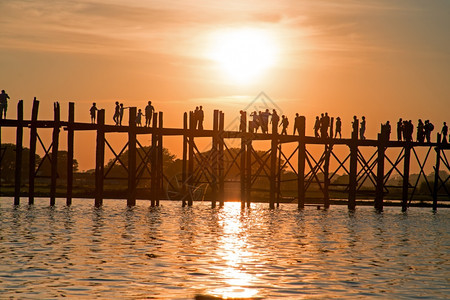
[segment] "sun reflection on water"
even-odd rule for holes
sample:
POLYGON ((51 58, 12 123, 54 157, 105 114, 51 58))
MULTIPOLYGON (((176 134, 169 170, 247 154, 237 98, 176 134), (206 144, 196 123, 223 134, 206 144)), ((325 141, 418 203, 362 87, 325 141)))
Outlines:
POLYGON ((247 226, 245 212, 241 210, 240 203, 226 203, 221 212, 219 218, 219 225, 222 229, 223 233, 218 242, 219 247, 216 252, 218 257, 222 257, 223 261, 222 267, 218 268, 218 272, 223 281, 223 286, 209 291, 209 294, 226 299, 229 298, 249 298, 258 297, 259 291, 254 286, 258 279, 256 275, 246 272, 246 265, 253 260, 252 257, 256 254, 248 250, 247 236, 248 232, 245 227, 247 226))

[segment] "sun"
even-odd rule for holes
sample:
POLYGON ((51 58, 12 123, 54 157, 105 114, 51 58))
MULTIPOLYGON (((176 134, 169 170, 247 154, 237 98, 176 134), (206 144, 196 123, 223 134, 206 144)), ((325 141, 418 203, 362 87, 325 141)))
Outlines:
POLYGON ((226 77, 235 83, 242 84, 248 84, 253 82, 266 73, 268 69, 274 65, 276 61, 276 44, 271 34, 265 30, 259 29, 238 29, 226 30, 214 33, 213 38, 212 46, 209 52, 209 57, 214 61, 219 64, 226 77))

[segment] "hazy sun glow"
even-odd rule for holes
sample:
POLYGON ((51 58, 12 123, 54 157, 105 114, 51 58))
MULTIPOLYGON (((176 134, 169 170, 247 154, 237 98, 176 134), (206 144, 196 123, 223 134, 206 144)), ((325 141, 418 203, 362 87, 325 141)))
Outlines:
POLYGON ((243 84, 251 83, 270 69, 269 68, 275 64, 277 54, 275 41, 270 32, 259 29, 235 29, 233 30, 221 31, 214 34, 212 46, 208 54, 210 58, 218 63, 229 79, 236 83, 243 84))

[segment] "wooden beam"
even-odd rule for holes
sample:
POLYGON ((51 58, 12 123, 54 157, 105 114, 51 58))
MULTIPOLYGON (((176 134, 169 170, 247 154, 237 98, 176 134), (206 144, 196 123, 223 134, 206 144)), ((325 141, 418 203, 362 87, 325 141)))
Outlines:
POLYGON ((384 187, 384 173, 385 151, 385 143, 384 143, 386 138, 384 135, 383 130, 382 133, 378 134, 378 140, 379 144, 378 149, 377 166, 376 189, 375 201, 374 206, 376 210, 381 211, 383 210, 384 187))
POLYGON ((224 174, 224 134, 223 136, 224 130, 224 114, 221 110, 219 113, 219 132, 218 153, 218 165, 219 187, 218 195, 219 199, 219 206, 222 207, 224 206, 224 192, 225 184, 224 179, 225 181, 224 174))
MULTIPOLYGON (((158 197, 157 195, 158 183, 158 177, 157 179, 158 173, 158 159, 157 150, 158 136, 156 132, 155 131, 152 135, 151 144, 151 175, 150 191, 151 199, 151 205, 152 207, 156 206, 156 201, 158 197)), ((153 128, 157 128, 158 124, 158 115, 157 113, 153 113, 152 122, 152 126, 153 128)))
POLYGON ((29 164, 29 190, 28 194, 29 198, 28 204, 30 205, 34 204, 34 199, 35 193, 34 195, 35 182, 36 168, 35 170, 36 162, 36 153, 37 133, 36 122, 38 117, 39 101, 34 97, 32 108, 32 113, 30 127, 30 141, 29 164))
POLYGON ((407 211, 409 196, 409 183, 410 163, 411 151, 412 145, 411 147, 411 142, 406 142, 406 144, 404 147, 404 152, 405 150, 403 161, 404 165, 403 172, 402 193, 402 210, 403 212, 407 211))
POLYGON ((298 166, 297 164, 298 169, 297 171, 298 175, 297 179, 298 199, 298 209, 303 209, 305 204, 305 183, 304 185, 305 177, 305 170, 306 150, 304 138, 305 138, 306 124, 306 119, 304 116, 300 116, 300 126, 299 130, 298 149, 298 166))
POLYGON ((52 148, 51 171, 51 175, 50 198, 50 206, 54 206, 56 201, 56 191, 58 172, 57 168, 58 166, 58 159, 59 143, 60 121, 60 106, 58 102, 54 102, 54 125, 52 139, 52 148))
POLYGON ((75 107, 73 102, 69 102, 68 122, 67 129, 68 130, 67 137, 68 141, 67 142, 68 151, 67 149, 67 186, 66 205, 70 206, 72 203, 73 181, 73 173, 74 151, 74 131, 72 126, 74 122, 75 107))
MULTIPOLYGON (((162 134, 158 134, 158 152, 157 165, 158 169, 157 174, 157 181, 158 185, 156 202, 156 206, 159 206, 160 199, 162 195, 163 187, 163 136, 162 134)), ((159 112, 158 124, 159 124, 158 128, 161 129, 163 128, 163 112, 159 112)))
POLYGON ((128 189, 127 206, 132 207, 136 205, 136 107, 130 107, 129 110, 128 147, 128 189))
POLYGON ((98 111, 97 120, 97 124, 95 124, 97 128, 96 154, 95 180, 95 207, 100 207, 103 203, 104 179, 104 165, 105 143, 105 134, 104 130, 105 118, 105 111, 106 110, 102 109, 98 111))
POLYGON ((438 146, 435 147, 436 155, 436 162, 434 170, 435 172, 434 182, 433 195, 433 211, 437 211, 437 202, 439 187, 439 178, 440 180, 439 173, 441 157, 441 150, 439 146, 440 143, 441 145, 441 135, 439 132, 437 135, 437 140, 438 146))
POLYGON ((353 211, 356 207, 356 199, 357 177, 357 167, 358 143, 358 139, 359 119, 354 120, 351 142, 349 142, 350 154, 349 182, 348 201, 348 208, 353 211))
POLYGON ((183 143, 182 164, 182 185, 181 189, 182 193, 182 207, 186 206, 185 196, 187 192, 186 184, 187 182, 187 158, 188 142, 188 138, 187 134, 188 130, 188 116, 186 111, 183 115, 183 127, 184 131, 183 138, 183 143))
POLYGON ((241 143, 240 160, 240 184, 241 204, 241 208, 245 208, 246 182, 246 146, 247 140, 246 142, 245 134, 247 130, 246 125, 247 124, 246 119, 246 112, 242 111, 241 113, 240 126, 240 131, 244 134, 242 134, 240 139, 241 143))
POLYGON ((188 206, 192 206, 193 205, 193 201, 191 191, 193 183, 193 179, 194 159, 194 135, 193 135, 195 128, 195 123, 196 125, 194 114, 191 110, 190 112, 189 117, 189 133, 188 154, 188 163, 187 182, 188 196, 189 194, 188 202, 188 206))
POLYGON ((16 131, 16 146, 15 169, 15 184, 14 201, 14 205, 19 205, 20 203, 21 182, 22 162, 23 138, 23 100, 19 100, 17 108, 17 122, 18 120, 16 131))
POLYGON ((278 138, 278 124, 275 122, 272 123, 271 146, 271 151, 270 156, 271 154, 270 161, 271 159, 270 166, 270 191, 269 206, 271 209, 275 208, 276 187, 277 161, 278 138))

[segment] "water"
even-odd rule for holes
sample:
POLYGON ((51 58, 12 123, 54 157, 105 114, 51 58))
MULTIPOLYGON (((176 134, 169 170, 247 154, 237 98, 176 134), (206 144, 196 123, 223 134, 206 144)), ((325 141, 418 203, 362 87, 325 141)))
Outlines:
POLYGON ((346 207, 334 206, 327 211, 309 207, 299 212, 293 204, 284 204, 279 209, 269 210, 266 204, 253 204, 252 208, 241 211, 239 203, 226 203, 224 208, 211 209, 209 203, 195 203, 193 208, 182 208, 179 203, 165 202, 158 208, 149 208, 148 202, 138 201, 136 208, 127 209, 124 201, 106 200, 102 209, 94 209, 92 200, 75 199, 72 207, 66 207, 63 200, 58 200, 55 208, 48 207, 48 199, 38 199, 35 206, 22 205, 15 208, 11 198, 2 198, 0 204, 0 298, 50 298, 61 297, 84 298, 122 298, 193 299, 197 295, 250 298, 380 298, 450 298, 450 238, 449 229, 450 209, 440 209, 435 215, 429 208, 412 208, 402 214, 399 207, 387 207, 383 213, 377 213, 370 207, 360 207, 352 214, 346 207))

